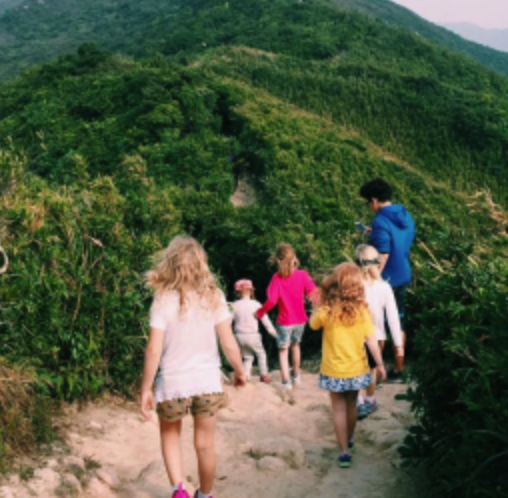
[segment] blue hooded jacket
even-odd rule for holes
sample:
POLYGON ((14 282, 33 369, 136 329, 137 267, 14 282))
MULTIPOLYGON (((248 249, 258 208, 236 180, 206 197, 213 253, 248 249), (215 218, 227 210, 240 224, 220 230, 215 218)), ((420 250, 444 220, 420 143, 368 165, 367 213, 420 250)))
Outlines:
POLYGON ((390 254, 382 274, 383 278, 393 287, 396 287, 407 284, 411 281, 411 269, 409 261, 410 249, 415 237, 415 224, 413 219, 407 210, 401 205, 395 204, 382 208, 377 214, 372 225, 372 231, 368 242, 377 249, 380 254, 390 254))

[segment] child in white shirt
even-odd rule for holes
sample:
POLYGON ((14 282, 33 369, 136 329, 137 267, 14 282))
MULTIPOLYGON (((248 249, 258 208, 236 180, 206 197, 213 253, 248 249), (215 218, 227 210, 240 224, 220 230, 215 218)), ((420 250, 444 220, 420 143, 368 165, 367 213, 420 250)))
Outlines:
MULTIPOLYGON (((247 379, 250 379, 252 366, 255 356, 260 370, 260 381, 266 383, 270 383, 270 378, 268 374, 267 358, 259 328, 258 320, 256 319, 255 314, 263 305, 253 298, 254 288, 250 280, 245 279, 235 282, 235 289, 239 299, 232 303, 234 326, 234 331, 239 344, 243 359, 244 371, 247 379)), ((265 314, 261 320, 268 333, 277 339, 277 334, 275 329, 268 316, 265 314)))
MULTIPOLYGON (((373 246, 362 244, 356 248, 355 254, 357 263, 361 269, 363 274, 366 298, 373 320, 379 345, 382 352, 387 337, 385 327, 385 317, 388 324, 394 345, 396 356, 404 356, 403 340, 399 315, 394 294, 390 285, 381 278, 379 253, 373 246)), ((359 416, 364 417, 378 409, 375 397, 376 377, 374 367, 372 373, 372 383, 366 390, 366 398, 359 397, 359 416)))
POLYGON ((240 352, 231 327, 231 318, 224 295, 217 287, 215 279, 208 266, 206 253, 197 241, 189 237, 176 237, 157 259, 153 269, 147 273, 147 285, 156 292, 150 313, 150 336, 146 351, 141 393, 141 410, 144 417, 149 419, 155 406, 159 417, 162 453, 173 490, 172 498, 190 498, 183 485, 185 473, 183 469, 181 439, 182 420, 189 411, 194 419, 194 442, 199 466, 200 488, 196 491, 195 498, 210 498, 216 471, 215 432, 218 411, 228 404, 222 386, 218 340, 234 371, 234 386, 242 386, 245 382, 240 352), (155 386, 155 398, 152 387, 156 373, 155 386))

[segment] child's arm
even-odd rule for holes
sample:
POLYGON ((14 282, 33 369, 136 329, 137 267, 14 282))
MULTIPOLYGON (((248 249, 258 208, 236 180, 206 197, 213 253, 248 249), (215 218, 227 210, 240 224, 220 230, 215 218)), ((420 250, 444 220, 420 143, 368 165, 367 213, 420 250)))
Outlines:
POLYGON ((144 369, 141 387, 141 411, 143 416, 149 421, 151 414, 155 407, 152 388, 155 376, 159 365, 163 347, 164 339, 164 331, 156 328, 151 328, 148 344, 145 351, 144 369))
POLYGON ((387 318, 395 349, 396 356, 403 357, 404 353, 402 334, 400 320, 397 306, 394 294, 392 288, 388 286, 385 288, 387 289, 385 301, 385 311, 387 318))
POLYGON ((277 333, 268 315, 266 315, 261 318, 261 321, 263 324, 268 333, 275 338, 277 338, 277 333))
POLYGON ((318 306, 319 296, 319 292, 318 288, 315 283, 306 271, 305 276, 304 289, 305 295, 311 302, 314 308, 318 306))
POLYGON ((386 381, 386 372, 383 361, 376 334, 371 334, 365 337, 365 341, 376 363, 379 376, 381 381, 386 381))
POLYGON ((234 385, 238 387, 245 385, 246 379, 243 369, 241 353, 237 342, 233 334, 231 323, 231 319, 228 319, 216 325, 215 328, 217 334, 223 351, 230 364, 234 370, 234 385))
POLYGON ((274 276, 271 281, 268 287, 267 292, 267 299, 264 304, 260 309, 256 311, 255 316, 258 319, 262 319, 265 314, 275 307, 279 299, 278 286, 274 276))

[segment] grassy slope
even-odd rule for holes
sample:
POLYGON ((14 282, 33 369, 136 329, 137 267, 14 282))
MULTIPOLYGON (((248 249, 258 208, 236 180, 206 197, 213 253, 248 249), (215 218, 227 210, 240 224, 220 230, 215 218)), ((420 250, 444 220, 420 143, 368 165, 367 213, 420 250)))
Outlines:
MULTIPOLYGON (((27 2, 28 10, 22 6, 9 10, 0 20, 0 80, 13 77, 31 65, 42 62, 76 49, 82 43, 92 41, 104 48, 132 55, 142 55, 156 51, 166 51, 174 47, 168 47, 166 41, 176 30, 180 35, 180 44, 194 49, 200 47, 203 42, 210 43, 195 32, 183 33, 180 26, 187 16, 200 22, 204 16, 192 11, 197 8, 221 7, 229 3, 220 1, 215 2, 191 0, 186 2, 176 1, 168 3, 155 0, 53 0, 45 3, 27 2)), ((445 30, 424 21, 407 10, 384 0, 333 0, 339 5, 388 22, 412 33, 417 32, 421 41, 427 40, 472 58, 484 65, 508 75, 508 55, 465 41, 445 30)), ((239 34, 235 28, 241 25, 248 30, 243 33, 243 44, 253 33, 246 24, 241 21, 222 33, 221 42, 227 44, 239 34)), ((238 8, 238 0, 229 1, 232 10, 238 8)), ((270 9, 272 6, 259 3, 262 9, 270 9)), ((245 8, 256 2, 245 0, 245 8)), ((324 5, 331 5, 331 1, 320 1, 324 5)), ((288 5, 295 6, 296 2, 288 1, 288 5)), ((265 35, 262 29, 258 34, 265 35)))
MULTIPOLYGON (((243 45, 277 54, 277 58, 255 57, 246 53, 224 48, 232 63, 223 64, 218 57, 212 68, 218 74, 237 77, 312 112, 331 116, 338 124, 360 130, 371 141, 439 178, 454 178, 454 188, 472 190, 478 186, 488 186, 505 202, 508 190, 507 160, 508 84, 506 79, 464 58, 456 56, 405 31, 350 11, 340 11, 320 1, 301 4, 288 0, 265 2, 254 0, 233 1, 224 3, 212 0, 188 2, 182 11, 175 2, 173 11, 166 11, 166 18, 154 20, 159 7, 147 0, 142 5, 146 12, 142 25, 136 24, 129 39, 133 47, 147 46, 137 40, 151 24, 150 39, 162 52, 193 61, 196 53, 214 58, 213 48, 223 45, 243 45)), ((119 11, 110 3, 111 17, 116 20, 111 29, 111 40, 120 40, 115 31, 121 32, 123 23, 139 18, 139 12, 127 3, 119 11)), ((17 126, 0 126, 0 136, 12 133, 18 136, 31 126, 26 119, 17 126)), ((0 107, 4 115, 12 113, 7 99, 0 107)), ((55 42, 49 32, 47 42, 55 42)), ((94 16, 97 9, 91 9, 88 14, 94 16)))
POLYGON ((504 75, 508 75, 508 54, 464 39, 450 31, 425 20, 408 9, 387 0, 333 0, 334 3, 341 7, 354 9, 362 13, 382 20, 390 24, 396 25, 422 37, 451 51, 467 56, 488 67, 504 75))
POLYGON ((452 180, 454 188, 467 190, 483 184, 489 185, 505 201, 508 184, 504 176, 506 166, 505 159, 508 149, 503 118, 508 113, 508 99, 494 89, 483 95, 450 83, 438 81, 430 69, 427 75, 415 70, 411 75, 410 63, 406 64, 406 74, 395 74, 379 65, 366 66, 355 61, 341 60, 310 62, 249 49, 219 49, 217 55, 210 54, 199 61, 213 73, 240 79, 266 90, 307 110, 331 117, 337 123, 361 131, 363 135, 392 153, 396 154, 437 178, 452 180))

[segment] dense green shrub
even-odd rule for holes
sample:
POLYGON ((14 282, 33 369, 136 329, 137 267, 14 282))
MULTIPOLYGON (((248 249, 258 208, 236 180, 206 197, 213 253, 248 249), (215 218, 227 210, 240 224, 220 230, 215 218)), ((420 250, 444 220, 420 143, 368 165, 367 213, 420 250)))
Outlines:
POLYGON ((508 430, 506 423, 508 416, 508 376, 506 366, 508 362, 508 267, 505 262, 479 263, 463 257, 441 274, 435 270, 431 282, 421 287, 413 299, 413 314, 414 338, 417 357, 411 368, 411 374, 416 384, 409 392, 409 398, 418 417, 418 423, 411 429, 402 452, 410 463, 424 462, 431 476, 432 496, 461 497, 508 496, 508 481, 505 470, 508 464, 508 430))
POLYGON ((13 365, 0 356, 0 472, 2 472, 9 461, 16 456, 29 455, 39 446, 51 442, 55 436, 51 421, 52 411, 51 402, 41 392, 42 385, 33 368, 25 363, 13 365))

